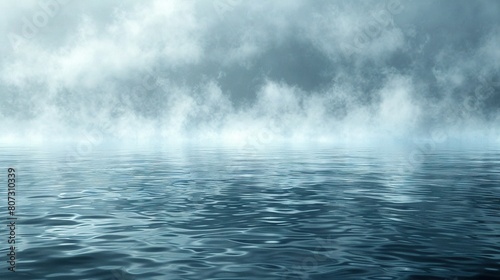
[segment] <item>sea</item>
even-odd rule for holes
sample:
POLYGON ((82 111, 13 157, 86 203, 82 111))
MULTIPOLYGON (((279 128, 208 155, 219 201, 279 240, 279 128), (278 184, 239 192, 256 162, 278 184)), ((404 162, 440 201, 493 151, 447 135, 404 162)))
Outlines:
POLYGON ((207 280, 266 279, 287 280, 296 279, 417 280, 500 279, 500 149, 439 148, 415 154, 411 149, 392 149, 294 145, 248 149, 217 146, 133 147, 111 145, 88 150, 58 147, 46 148, 0 148, 0 182, 3 186, 0 200, 1 240, 0 279, 108 279, 121 280, 144 279, 200 279, 207 280), (14 216, 7 211, 8 168, 14 168, 16 179, 14 216), (9 218, 15 216, 15 272, 9 271, 9 218))

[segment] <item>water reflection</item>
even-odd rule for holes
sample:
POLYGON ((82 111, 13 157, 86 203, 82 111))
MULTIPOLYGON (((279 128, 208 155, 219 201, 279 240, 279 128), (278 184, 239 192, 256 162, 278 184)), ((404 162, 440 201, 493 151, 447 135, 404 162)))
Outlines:
POLYGON ((500 226, 498 215, 500 208, 500 154, 494 151, 478 152, 448 151, 427 155, 422 163, 411 172, 399 172, 405 154, 370 151, 359 151, 319 148, 270 150, 260 153, 226 149, 191 149, 182 150, 105 150, 96 152, 69 162, 65 153, 56 151, 2 150, 1 166, 17 166, 20 179, 19 201, 19 274, 32 279, 197 279, 434 279, 473 279, 477 277, 493 277, 500 274, 500 226))

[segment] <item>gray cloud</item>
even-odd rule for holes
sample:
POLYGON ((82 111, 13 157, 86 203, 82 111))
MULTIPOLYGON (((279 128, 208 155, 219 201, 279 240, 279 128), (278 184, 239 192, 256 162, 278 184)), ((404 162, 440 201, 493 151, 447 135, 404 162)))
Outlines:
POLYGON ((274 138, 321 139, 364 139, 377 136, 392 137, 424 136, 436 129, 451 131, 482 131, 498 135, 500 97, 499 91, 500 29, 498 23, 500 4, 496 1, 304 1, 241 1, 231 0, 209 1, 46 1, 1 2, 0 37, 4 38, 0 63, 0 111, 2 126, 11 121, 19 123, 19 130, 2 137, 9 140, 28 136, 33 139, 77 137, 82 129, 97 127, 111 137, 125 138, 146 137, 202 137, 238 140, 268 130, 274 138))

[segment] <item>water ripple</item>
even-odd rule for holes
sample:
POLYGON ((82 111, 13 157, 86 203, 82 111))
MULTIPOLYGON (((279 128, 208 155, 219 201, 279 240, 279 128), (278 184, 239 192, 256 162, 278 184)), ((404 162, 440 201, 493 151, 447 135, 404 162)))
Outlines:
POLYGON ((214 149, 171 152, 157 151, 102 151, 97 155, 90 154, 68 164, 63 154, 20 151, 10 151, 8 159, 1 159, 2 167, 15 164, 20 168, 21 186, 19 192, 19 279, 334 279, 495 279, 500 273, 500 221, 498 215, 500 208, 500 154, 496 152, 445 152, 428 155, 423 163, 411 172, 399 172, 401 154, 382 154, 375 151, 309 150, 285 149, 250 155, 246 152, 214 149))

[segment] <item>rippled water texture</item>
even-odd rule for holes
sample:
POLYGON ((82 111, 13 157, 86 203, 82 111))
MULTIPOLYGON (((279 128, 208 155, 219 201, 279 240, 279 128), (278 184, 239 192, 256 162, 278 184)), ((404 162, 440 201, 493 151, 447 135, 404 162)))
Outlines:
MULTIPOLYGON (((6 167, 17 167, 18 239, 18 273, 7 272, 3 253, 1 279, 326 279, 494 279, 500 272, 500 151, 437 151, 426 155, 413 170, 400 171, 409 153, 371 150, 352 150, 328 148, 287 148, 247 151, 216 148, 192 148, 96 151, 84 156, 68 157, 66 153, 53 150, 43 152, 23 149, 1 149, 0 165, 4 170, 1 181, 6 186, 6 167)), ((5 222, 6 212, 2 206, 1 217, 5 222)), ((6 196, 2 195, 2 205, 6 205, 6 196)))

